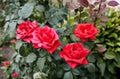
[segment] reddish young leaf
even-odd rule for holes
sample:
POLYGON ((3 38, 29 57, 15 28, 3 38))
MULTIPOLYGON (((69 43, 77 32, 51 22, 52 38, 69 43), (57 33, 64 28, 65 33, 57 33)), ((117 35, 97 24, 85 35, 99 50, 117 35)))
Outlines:
POLYGON ((99 48, 97 49, 99 53, 102 53, 106 51, 108 49, 102 46, 104 45, 100 44, 96 44, 96 46, 99 48))
POLYGON ((100 1, 105 2, 107 0, 102 0, 100 1))
POLYGON ((101 5, 100 9, 100 13, 104 13, 105 12, 107 7, 106 8, 106 4, 102 4, 104 5, 101 5))
POLYGON ((99 49, 98 47, 98 52, 101 53, 105 52, 107 49, 108 48, 101 47, 99 49))
POLYGON ((89 2, 86 0, 78 0, 79 3, 84 7, 88 7, 89 6, 89 2))
POLYGON ((78 9, 80 6, 74 3, 70 2, 67 3, 68 8, 73 9, 78 9))
POLYGON ((96 1, 95 3, 94 1, 94 5, 97 5, 101 2, 96 1))
POLYGON ((114 1, 109 1, 108 4, 110 6, 114 6, 112 7, 117 6, 120 4, 118 2, 114 1))

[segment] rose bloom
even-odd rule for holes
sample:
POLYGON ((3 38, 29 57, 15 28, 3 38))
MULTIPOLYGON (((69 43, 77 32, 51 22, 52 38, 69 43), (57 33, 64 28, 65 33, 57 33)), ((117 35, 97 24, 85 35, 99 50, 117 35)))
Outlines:
POLYGON ((30 43, 32 38, 31 32, 32 33, 37 27, 38 29, 38 26, 36 22, 36 21, 31 22, 29 21, 25 21, 27 22, 22 22, 18 27, 16 31, 17 35, 16 37, 17 39, 21 39, 25 41, 26 42, 30 43))
POLYGON ((17 40, 13 39, 9 42, 14 43, 16 43, 16 41, 17 40))
POLYGON ((19 77, 20 75, 18 73, 14 72, 12 74, 13 77, 19 77))
POLYGON ((97 38, 95 36, 98 32, 97 28, 95 28, 93 24, 89 24, 85 23, 87 24, 77 24, 76 29, 74 31, 75 36, 81 39, 82 42, 86 42, 86 39, 95 40, 97 38))
POLYGON ((4 61, 6 62, 2 62, 2 64, 5 68, 6 67, 11 64, 10 63, 9 61, 4 61))
POLYGON ((33 47, 36 48, 43 48, 47 50, 48 52, 52 54, 60 45, 60 42, 58 40, 59 38, 55 30, 47 26, 46 26, 42 28, 38 28, 32 33, 33 37, 32 44, 33 42, 33 47))
POLYGON ((81 43, 70 43, 72 44, 67 44, 67 45, 63 47, 63 51, 62 51, 59 53, 61 58, 65 59, 65 60, 69 66, 73 69, 77 66, 81 64, 88 64, 87 60, 86 59, 87 54, 88 56, 89 50, 83 47, 81 43))

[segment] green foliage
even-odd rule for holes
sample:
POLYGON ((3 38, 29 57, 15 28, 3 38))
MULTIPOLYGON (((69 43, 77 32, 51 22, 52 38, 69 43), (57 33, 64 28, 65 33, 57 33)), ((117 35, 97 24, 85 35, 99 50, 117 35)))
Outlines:
MULTIPOLYGON (((109 10, 106 11, 105 16, 108 16, 108 21, 106 22, 104 18, 100 19, 101 18, 96 15, 92 15, 88 13, 89 9, 84 7, 80 7, 74 10, 69 9, 67 6, 62 5, 62 0, 55 0, 59 2, 56 5, 49 0, 21 0, 23 1, 17 0, 5 0, 7 5, 3 7, 2 6, 3 10, 4 11, 0 12, 0 27, 3 29, 0 41, 0 46, 7 44, 11 44, 11 46, 15 49, 15 53, 12 58, 11 63, 11 64, 6 70, 7 76, 8 74, 8 79, 12 79, 11 74, 14 71, 20 74, 20 77, 17 79, 33 79, 34 74, 36 78, 43 79, 98 79, 116 79, 116 73, 115 69, 116 67, 120 68, 120 37, 120 29, 119 25, 120 21, 120 14, 116 12, 109 10), (26 20, 30 20, 32 21, 36 20, 41 27, 45 26, 43 25, 48 25, 56 30, 60 38, 61 45, 53 54, 49 54, 46 50, 40 49, 33 49, 33 46, 24 42, 21 40, 17 40, 15 44, 12 44, 10 42, 11 39, 15 38, 15 37, 17 25, 26 20), (81 65, 74 69, 71 69, 69 65, 59 57, 59 53, 62 49, 61 48, 67 44, 70 43, 76 42, 80 42, 81 44, 81 40, 76 37, 73 33, 76 24, 81 23, 94 23, 97 28, 99 28, 99 33, 97 36, 95 41, 86 40, 88 41, 82 44, 91 51, 88 53, 90 54, 86 57, 89 63, 88 65, 81 65), (101 46, 96 45, 101 43, 101 46)), ((68 6, 70 7, 75 7, 74 4, 70 3, 72 4, 68 6)), ((0 3, 0 6, 3 5, 4 1, 0 3)), ((82 5, 85 4, 87 5, 87 3, 82 3, 82 5)), ((99 15, 102 16, 102 14, 99 15)))
POLYGON ((119 65, 120 61, 119 63, 117 58, 117 61, 116 58, 120 56, 119 45, 120 39, 119 41, 120 36, 119 23, 120 20, 119 19, 120 15, 116 12, 109 11, 110 15, 109 17, 109 21, 107 22, 105 26, 100 27, 100 31, 99 29, 100 32, 97 37, 98 39, 94 42, 102 44, 103 46, 107 48, 107 50, 105 52, 101 53, 103 55, 102 59, 103 57, 104 64, 102 64, 102 63, 97 66, 105 67, 105 65, 107 69, 103 70, 102 71, 101 69, 105 69, 103 68, 101 68, 100 67, 101 72, 101 73, 104 77, 105 76, 108 74, 105 75, 102 73, 106 72, 110 72, 107 74, 111 73, 111 74, 115 74, 115 68, 120 66, 117 66, 118 63, 119 65), (116 62, 117 64, 115 64, 116 62))

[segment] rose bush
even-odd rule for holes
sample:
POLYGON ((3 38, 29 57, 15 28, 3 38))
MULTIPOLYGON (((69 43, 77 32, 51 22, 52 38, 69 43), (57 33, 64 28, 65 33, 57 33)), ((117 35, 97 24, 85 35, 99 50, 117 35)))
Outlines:
POLYGON ((1 25, 4 25, 4 30, 5 36, 1 38, 6 42, 0 43, 0 45, 5 44, 9 44, 15 51, 11 59, 10 64, 5 67, 5 71, 8 79, 40 79, 97 79, 95 78, 102 79, 116 79, 116 68, 120 68, 119 57, 119 41, 120 43, 119 36, 119 18, 114 15, 120 16, 120 15, 116 13, 112 13, 113 11, 106 6, 115 6, 120 5, 115 1, 98 0, 92 3, 88 0, 31 0, 25 1, 27 0, 18 1, 14 0, 10 1, 1 2, 0 6, 4 4, 1 14, 3 18, 0 22, 1 25), (114 41, 114 45, 112 41, 114 41))

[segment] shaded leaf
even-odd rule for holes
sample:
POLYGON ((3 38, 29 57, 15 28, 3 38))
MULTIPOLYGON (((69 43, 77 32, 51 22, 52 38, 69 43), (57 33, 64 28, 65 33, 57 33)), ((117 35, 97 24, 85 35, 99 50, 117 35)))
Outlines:
POLYGON ((35 7, 37 8, 36 9, 41 12, 45 11, 45 7, 43 5, 39 5, 35 7))
POLYGON ((80 41, 79 38, 78 38, 73 34, 71 36, 70 34, 70 38, 73 40, 71 41, 80 41))
POLYGON ((18 13, 19 16, 24 18, 28 18, 32 13, 33 12, 34 4, 32 3, 26 3, 18 13))
POLYGON ((100 63, 99 66, 101 73, 102 77, 104 74, 106 65, 103 61, 103 63, 100 63))
POLYGON ((46 59, 44 56, 43 58, 39 58, 37 62, 37 65, 40 70, 41 71, 42 71, 45 63, 46 59))
POLYGON ((118 38, 118 34, 117 33, 113 33, 108 37, 112 37, 116 39, 118 38))
POLYGON ((9 22, 6 22, 4 26, 4 32, 6 32, 8 28, 9 24, 9 22))
POLYGON ((22 46, 23 42, 21 41, 16 41, 16 49, 18 49, 22 46))
POLYGON ((115 72, 115 65, 113 64, 109 65, 108 64, 108 69, 113 75, 115 72))
POLYGON ((70 72, 66 72, 64 75, 64 78, 62 79, 73 79, 73 74, 69 71, 70 72))
POLYGON ((29 63, 31 63, 35 61, 37 57, 34 53, 30 53, 26 58, 26 62, 29 63))
POLYGON ((86 77, 82 77, 79 79, 89 79, 86 77))
POLYGON ((86 66, 87 68, 90 73, 92 73, 96 71, 95 66, 94 64, 90 63, 87 65, 86 66))
POLYGON ((91 61, 91 63, 96 61, 95 56, 91 54, 87 57, 87 59, 90 63, 91 61))
POLYGON ((110 53, 106 52, 105 54, 105 58, 110 59, 114 59, 115 57, 114 53, 110 53))
POLYGON ((64 70, 68 71, 69 70, 71 69, 69 65, 65 64, 62 65, 64 66, 62 66, 64 70))
POLYGON ((9 25, 9 33, 10 37, 13 37, 15 35, 15 31, 17 23, 15 22, 10 22, 9 25))
POLYGON ((73 69, 75 70, 72 70, 72 73, 75 75, 79 75, 80 73, 81 72, 77 69, 73 69))
POLYGON ((64 72, 63 71, 60 67, 57 71, 57 77, 59 78, 63 77, 64 72))

